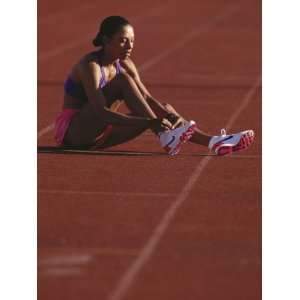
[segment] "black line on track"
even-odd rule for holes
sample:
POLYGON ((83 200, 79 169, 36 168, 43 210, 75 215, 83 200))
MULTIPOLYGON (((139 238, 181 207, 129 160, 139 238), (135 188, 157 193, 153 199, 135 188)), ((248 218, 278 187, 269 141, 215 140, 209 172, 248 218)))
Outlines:
MULTIPOLYGON (((124 150, 91 150, 80 148, 68 148, 52 146, 38 146, 37 152, 43 154, 49 154, 80 155, 84 155, 107 156, 121 156, 134 157, 157 156, 162 156, 171 157, 167 153, 161 152, 134 151, 124 150)), ((175 157, 199 157, 214 156, 218 158, 222 158, 215 155, 216 154, 202 153, 182 153, 175 157)), ((226 158, 259 158, 259 155, 242 155, 235 154, 228 156, 226 158)))

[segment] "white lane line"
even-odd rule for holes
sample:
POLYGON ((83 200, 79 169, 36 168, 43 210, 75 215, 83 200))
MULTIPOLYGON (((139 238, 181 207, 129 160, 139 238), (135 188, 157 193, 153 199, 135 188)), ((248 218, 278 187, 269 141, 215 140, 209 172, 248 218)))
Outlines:
MULTIPOLYGON (((186 82, 188 80, 193 82, 194 81, 198 83, 200 80, 202 85, 208 84, 216 86, 232 86, 236 87, 248 85, 248 89, 256 78, 257 78, 257 73, 255 76, 235 75, 228 75, 230 76, 223 75, 227 77, 213 76, 206 76, 202 74, 194 73, 185 73, 181 74, 181 73, 177 75, 176 76, 176 80, 178 80, 178 86, 183 85, 182 80, 186 82)), ((177 84, 173 80, 172 84, 177 84)))
POLYGON ((208 76, 200 72, 190 72, 188 73, 181 73, 177 75, 179 79, 180 78, 185 79, 189 79, 206 80, 214 82, 220 82, 220 81, 225 83, 234 81, 243 82, 253 83, 253 80, 256 80, 257 76, 257 73, 252 76, 250 76, 242 74, 238 75, 239 74, 230 75, 226 75, 222 76, 218 75, 214 76, 208 76))
POLYGON ((75 267, 69 266, 71 267, 58 267, 44 268, 38 271, 39 272, 39 276, 48 276, 46 277, 52 276, 56 278, 57 280, 57 277, 64 276, 69 278, 75 276, 81 276, 84 271, 84 269, 80 267, 75 267))
MULTIPOLYGON (((165 213, 160 222, 142 249, 138 256, 124 273, 114 289, 107 299, 110 300, 121 300, 125 295, 136 279, 141 270, 154 253, 160 240, 167 230, 177 211, 187 198, 209 162, 212 158, 212 156, 208 156, 201 160, 178 196, 165 213)), ((257 88, 257 84, 260 82, 260 78, 248 92, 243 99, 240 105, 232 115, 229 120, 226 126, 227 128, 231 127, 234 122, 241 113, 248 105, 257 88)))
POLYGON ((38 263, 39 267, 44 266, 56 267, 59 266, 78 266, 85 265, 90 262, 92 261, 92 255, 88 254, 66 254, 64 255, 56 255, 44 258, 39 259, 38 263))
MULTIPOLYGON (((174 44, 166 50, 161 52, 157 55, 147 61, 140 66, 139 69, 142 72, 144 72, 156 64, 160 61, 164 59, 168 56, 173 52, 178 50, 189 42, 194 38, 203 33, 209 30, 213 26, 226 17, 230 16, 232 14, 236 11, 238 7, 231 7, 224 13, 215 17, 209 22, 196 30, 187 35, 185 38, 174 44)), ((46 128, 42 129, 38 134, 38 139, 49 132, 54 128, 54 124, 51 124, 46 128), (53 125, 52 129, 47 128, 53 125)), ((56 48, 58 49, 52 50, 58 52, 52 55, 56 55, 60 53, 61 49, 56 48)), ((157 7, 155 13, 157 14, 157 7)), ((44 54, 47 55, 49 54, 44 54)))
POLYGON ((89 265, 93 259, 93 256, 90 254, 63 254, 61 255, 56 255, 44 258, 40 258, 38 261, 38 270, 40 275, 67 276, 79 275, 83 272, 85 267, 89 265))
POLYGON ((38 139, 42 136, 46 134, 54 129, 55 125, 54 123, 53 123, 49 125, 38 132, 38 139))
POLYGON ((261 84, 261 77, 259 77, 255 82, 252 88, 247 94, 241 104, 231 117, 226 126, 226 129, 230 129, 240 114, 248 105, 254 94, 261 84))
POLYGON ((39 189, 38 192, 41 193, 54 194, 75 195, 89 195, 110 196, 131 197, 153 197, 167 198, 176 196, 178 194, 172 193, 144 193, 124 192, 113 192, 93 191, 85 191, 77 190, 79 191, 73 190, 55 190, 39 189))
MULTIPOLYGON (((56 47, 55 48, 42 53, 38 56, 38 62, 41 63, 45 62, 45 61, 63 53, 73 49, 90 41, 94 38, 94 33, 93 36, 92 36, 88 34, 83 36, 85 37, 80 37, 79 39, 73 40, 68 43, 64 43, 63 45, 56 47)), ((160 5, 153 8, 147 11, 146 12, 146 13, 132 19, 132 23, 135 24, 146 21, 147 20, 160 15, 168 8, 168 4, 163 4, 165 5, 160 5)))

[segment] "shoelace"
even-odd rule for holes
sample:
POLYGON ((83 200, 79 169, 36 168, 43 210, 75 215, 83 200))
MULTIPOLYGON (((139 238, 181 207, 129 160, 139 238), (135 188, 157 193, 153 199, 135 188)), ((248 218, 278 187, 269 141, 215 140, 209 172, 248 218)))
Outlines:
POLYGON ((224 128, 222 129, 221 130, 221 136, 226 136, 226 129, 224 128))

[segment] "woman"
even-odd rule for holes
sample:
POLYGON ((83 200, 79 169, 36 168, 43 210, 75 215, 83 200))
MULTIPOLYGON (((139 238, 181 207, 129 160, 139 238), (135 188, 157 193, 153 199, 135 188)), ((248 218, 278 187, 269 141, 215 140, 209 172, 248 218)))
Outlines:
POLYGON ((74 147, 105 148, 126 142, 136 137, 149 128, 158 136, 161 145, 169 154, 174 155, 178 153, 182 144, 189 140, 200 145, 207 146, 218 155, 224 155, 236 151, 245 149, 253 142, 254 134, 251 130, 228 136, 224 133, 220 136, 211 136, 200 131, 194 121, 185 121, 170 104, 163 104, 153 98, 142 82, 134 62, 130 58, 134 43, 134 31, 132 26, 125 18, 118 16, 110 16, 103 20, 98 33, 93 41, 94 47, 101 47, 96 51, 87 54, 74 66, 65 83, 65 90, 63 111, 59 115, 55 123, 55 139, 59 145, 74 147), (121 103, 125 103, 131 113, 127 115, 117 111, 121 103))

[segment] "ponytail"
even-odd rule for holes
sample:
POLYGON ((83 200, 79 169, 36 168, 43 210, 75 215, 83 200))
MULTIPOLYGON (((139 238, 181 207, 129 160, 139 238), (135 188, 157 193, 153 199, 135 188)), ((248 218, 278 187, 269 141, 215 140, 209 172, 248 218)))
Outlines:
POLYGON ((112 39, 113 35, 117 33, 123 26, 130 25, 129 21, 124 18, 120 16, 110 16, 106 18, 105 18, 101 24, 99 31, 95 38, 94 38, 92 42, 95 47, 104 46, 106 38, 110 39, 111 37, 112 39))
POLYGON ((103 37, 101 33, 99 32, 95 38, 94 38, 92 42, 95 47, 98 47, 103 46, 103 37))

